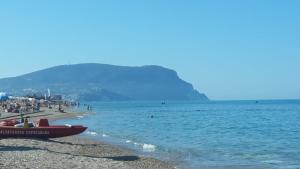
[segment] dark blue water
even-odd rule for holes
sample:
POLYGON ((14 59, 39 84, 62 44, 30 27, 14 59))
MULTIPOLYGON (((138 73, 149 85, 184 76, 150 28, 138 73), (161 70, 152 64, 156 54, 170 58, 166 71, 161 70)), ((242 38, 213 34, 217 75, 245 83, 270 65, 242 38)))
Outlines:
POLYGON ((94 114, 76 119, 60 121, 61 122, 75 124, 83 124, 89 127, 88 131, 84 134, 87 136, 132 148, 143 154, 152 155, 167 160, 175 161, 180 165, 186 166, 186 168, 250 168, 291 169, 300 168, 300 100, 283 100, 281 101, 220 101, 204 102, 167 102, 164 105, 159 102, 94 102, 89 104, 93 105, 94 114))

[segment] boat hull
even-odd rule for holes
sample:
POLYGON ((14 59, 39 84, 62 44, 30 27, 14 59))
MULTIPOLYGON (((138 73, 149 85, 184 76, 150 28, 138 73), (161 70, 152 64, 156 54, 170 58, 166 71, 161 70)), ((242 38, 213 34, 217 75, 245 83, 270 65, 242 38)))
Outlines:
POLYGON ((79 134, 85 131, 88 128, 81 126, 70 126, 72 127, 64 126, 51 126, 47 127, 43 127, 29 128, 25 128, 5 127, 0 127, 0 138, 39 138, 43 139, 54 138, 70 136, 79 134))

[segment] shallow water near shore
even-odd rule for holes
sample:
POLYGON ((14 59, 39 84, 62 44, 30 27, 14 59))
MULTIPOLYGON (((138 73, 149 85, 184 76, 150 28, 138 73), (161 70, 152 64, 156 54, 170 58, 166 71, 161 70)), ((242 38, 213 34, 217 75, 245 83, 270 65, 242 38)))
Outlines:
POLYGON ((94 102, 86 103, 93 106, 93 114, 86 116, 79 116, 75 119, 66 119, 57 121, 56 123, 81 124, 88 126, 89 128, 83 135, 89 137, 133 149, 143 154, 156 157, 165 160, 175 161, 178 164, 187 168, 259 168, 282 169, 293 169, 300 168, 300 100, 280 100, 276 101, 222 101, 200 102, 170 102, 166 101, 165 104, 158 102, 94 102))

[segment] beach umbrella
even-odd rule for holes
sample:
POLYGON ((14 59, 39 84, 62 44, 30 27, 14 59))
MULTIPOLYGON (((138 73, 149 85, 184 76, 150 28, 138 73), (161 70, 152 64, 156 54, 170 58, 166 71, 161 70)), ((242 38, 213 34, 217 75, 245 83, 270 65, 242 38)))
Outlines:
POLYGON ((9 99, 8 95, 5 93, 1 92, 0 95, 0 101, 5 101, 9 99))

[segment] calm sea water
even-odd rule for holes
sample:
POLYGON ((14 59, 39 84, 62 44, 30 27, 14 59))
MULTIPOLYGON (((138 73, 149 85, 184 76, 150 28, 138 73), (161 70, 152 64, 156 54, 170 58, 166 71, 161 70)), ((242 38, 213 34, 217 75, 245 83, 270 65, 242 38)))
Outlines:
POLYGON ((161 102, 95 102, 87 103, 93 105, 94 114, 76 119, 59 121, 71 124, 83 124, 89 127, 88 131, 84 135, 93 138, 131 148, 141 153, 167 160, 175 161, 180 165, 190 168, 258 168, 283 169, 300 169, 300 100, 283 100, 281 101, 229 101, 193 102, 166 102, 166 104, 161 104, 161 102))

